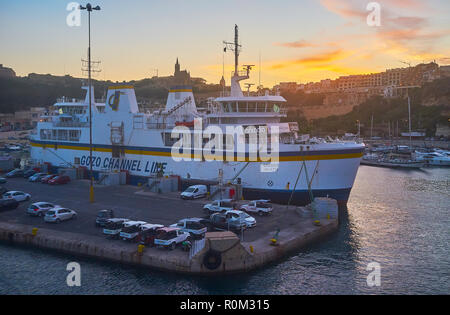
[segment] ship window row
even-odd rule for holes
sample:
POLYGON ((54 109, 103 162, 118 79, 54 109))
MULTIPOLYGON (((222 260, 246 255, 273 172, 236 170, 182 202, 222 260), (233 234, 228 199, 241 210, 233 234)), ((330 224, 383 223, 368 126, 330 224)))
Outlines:
POLYGON ((80 130, 76 130, 56 129, 41 129, 40 132, 40 136, 41 140, 49 140, 70 141, 78 141, 80 140, 81 132, 80 130))
POLYGON ((57 109, 60 114, 72 114, 70 115, 77 114, 86 114, 86 109, 82 108, 84 107, 76 106, 72 107, 68 106, 58 106, 57 109))
POLYGON ((281 106, 275 103, 269 103, 265 102, 261 103, 255 102, 227 102, 225 103, 221 103, 223 113, 224 112, 278 112, 281 106))

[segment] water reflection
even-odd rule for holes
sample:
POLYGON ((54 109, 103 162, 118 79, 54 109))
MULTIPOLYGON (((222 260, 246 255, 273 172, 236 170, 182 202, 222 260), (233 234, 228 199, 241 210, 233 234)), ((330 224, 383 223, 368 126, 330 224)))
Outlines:
POLYGON ((450 236, 448 232, 450 224, 450 213, 448 204, 450 169, 428 169, 424 171, 406 171, 361 166, 348 205, 348 209, 342 213, 340 229, 325 241, 307 248, 265 268, 244 274, 216 277, 185 276, 67 256, 33 249, 14 248, 7 245, 0 245, 0 293, 99 294, 294 294, 415 293, 449 294, 450 288, 449 274, 450 266, 450 236), (82 288, 70 288, 65 285, 66 264, 71 261, 79 261, 82 267, 82 288), (381 264, 381 287, 367 287, 367 264, 374 261, 381 264))

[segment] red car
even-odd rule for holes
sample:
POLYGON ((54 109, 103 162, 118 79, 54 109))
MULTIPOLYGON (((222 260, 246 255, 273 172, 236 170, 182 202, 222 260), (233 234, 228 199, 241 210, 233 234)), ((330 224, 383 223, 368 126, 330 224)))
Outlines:
POLYGON ((57 176, 52 179, 51 178, 48 182, 49 185, 56 185, 65 184, 71 181, 69 176, 57 176))
POLYGON ((50 175, 48 175, 44 177, 41 179, 41 183, 48 184, 49 180, 50 180, 56 177, 57 176, 59 175, 53 174, 50 175))

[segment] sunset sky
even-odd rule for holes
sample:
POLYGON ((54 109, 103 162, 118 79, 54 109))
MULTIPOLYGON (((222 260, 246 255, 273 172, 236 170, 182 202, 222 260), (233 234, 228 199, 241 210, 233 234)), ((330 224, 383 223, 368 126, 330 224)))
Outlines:
MULTIPOLYGON (((242 46, 241 64, 259 64, 259 54, 262 60, 262 85, 271 86, 281 81, 295 81, 304 83, 343 75, 383 71, 387 68, 406 67, 401 61, 414 64, 436 60, 440 64, 450 64, 450 0, 377 0, 381 7, 381 26, 369 26, 365 20, 370 12, 365 9, 370 1, 360 0, 230 0, 226 1, 208 0, 146 0, 138 1, 100 0, 90 3, 101 6, 101 10, 92 13, 92 47, 93 59, 101 60, 102 73, 96 78, 117 81, 146 78, 155 75, 158 68, 160 76, 172 75, 176 58, 180 60, 181 68, 189 70, 194 77, 202 77, 213 83, 219 83, 222 73, 223 40, 233 41, 234 23, 239 25, 242 46)), ((15 70, 18 76, 24 76, 31 72, 82 77, 80 58, 85 58, 87 49, 87 13, 82 11, 80 27, 69 27, 66 23, 68 1, 56 0, 27 1, 23 0, 8 1, 0 0, 0 63, 15 70)), ((233 66, 233 56, 228 52, 225 56, 227 83, 233 66)), ((258 83, 258 66, 249 82, 258 83)))

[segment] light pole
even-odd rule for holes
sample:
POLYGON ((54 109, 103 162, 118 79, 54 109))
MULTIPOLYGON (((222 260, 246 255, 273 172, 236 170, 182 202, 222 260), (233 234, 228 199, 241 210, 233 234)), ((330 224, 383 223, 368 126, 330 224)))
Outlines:
POLYGON ((88 82, 89 86, 88 90, 89 96, 89 132, 90 136, 89 137, 90 161, 90 202, 93 203, 94 201, 93 177, 92 162, 92 110, 91 106, 92 102, 91 99, 92 95, 91 90, 91 51, 90 20, 90 15, 93 10, 100 10, 99 6, 94 7, 89 3, 84 7, 80 5, 80 10, 87 10, 88 14, 88 38, 89 42, 88 47, 88 82))

